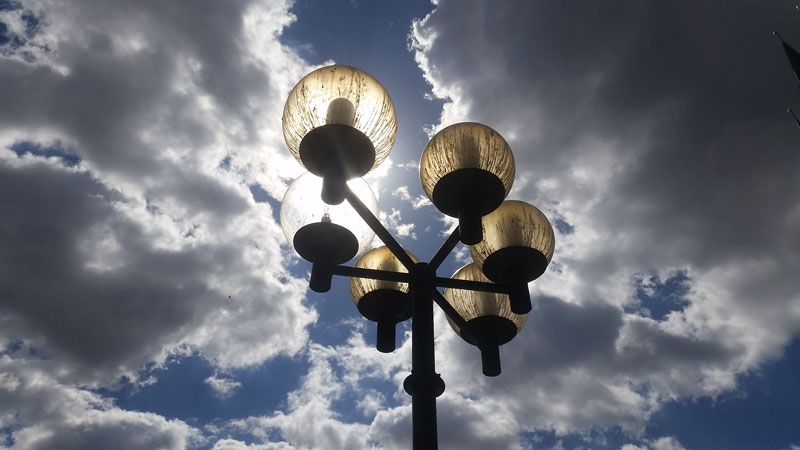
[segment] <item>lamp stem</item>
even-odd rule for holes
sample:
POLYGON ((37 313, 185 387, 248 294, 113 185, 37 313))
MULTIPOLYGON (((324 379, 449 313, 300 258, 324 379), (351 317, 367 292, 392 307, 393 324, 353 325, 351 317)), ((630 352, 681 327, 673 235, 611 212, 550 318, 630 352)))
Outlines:
POLYGON ((377 322, 377 341, 376 346, 377 350, 383 353, 390 353, 394 351, 396 347, 396 323, 392 320, 383 320, 377 322))
POLYGON ((483 240, 482 220, 481 216, 472 213, 468 211, 459 211, 458 219, 459 221, 459 230, 461 242, 467 245, 474 245, 479 243, 483 240))
POLYGON ((332 173, 324 175, 322 178, 322 188, 321 197, 324 202, 329 205, 336 205, 340 204, 344 201, 345 197, 346 182, 345 178, 337 173, 339 171, 332 171, 332 173))
POLYGON ((482 365, 482 370, 484 375, 490 377, 498 376, 501 372, 501 367, 499 351, 499 346, 495 344, 484 344, 479 347, 481 353, 482 365))
POLYGON ((312 291, 320 293, 328 292, 331 288, 334 264, 332 264, 328 261, 320 260, 312 262, 312 268, 309 282, 309 286, 312 291))
POLYGON ((525 280, 521 282, 516 282, 511 284, 511 291, 509 295, 510 307, 511 311, 516 314, 528 314, 532 309, 529 290, 528 289, 528 284, 525 280))

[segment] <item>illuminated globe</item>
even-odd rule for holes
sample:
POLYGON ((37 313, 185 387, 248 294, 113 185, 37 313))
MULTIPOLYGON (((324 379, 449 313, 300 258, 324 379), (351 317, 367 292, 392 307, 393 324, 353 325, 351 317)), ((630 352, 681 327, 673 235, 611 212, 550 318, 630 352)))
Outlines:
MULTIPOLYGON (((311 287, 315 292, 326 292, 330 287, 330 270, 333 266, 344 263, 366 250, 372 242, 374 233, 349 204, 329 205, 321 200, 322 179, 310 173, 305 173, 292 183, 283 198, 280 213, 280 223, 286 239, 300 256, 313 263, 311 287)), ((360 178, 346 182, 353 192, 374 215, 377 210, 377 200, 366 182, 360 178)))
POLYGON ((335 204, 343 202, 342 181, 363 176, 387 158, 395 140, 397 125, 394 107, 391 99, 381 84, 368 73, 350 66, 333 65, 316 69, 300 80, 290 93, 285 104, 282 118, 284 137, 288 148, 294 157, 311 172, 324 178, 325 188, 322 193, 326 203, 335 204))

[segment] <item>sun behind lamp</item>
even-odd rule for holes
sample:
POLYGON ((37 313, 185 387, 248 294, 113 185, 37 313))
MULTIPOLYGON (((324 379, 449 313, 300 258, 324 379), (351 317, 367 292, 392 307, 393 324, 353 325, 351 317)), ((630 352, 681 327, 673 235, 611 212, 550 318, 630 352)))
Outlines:
POLYGON ((490 127, 477 123, 465 122, 448 126, 437 133, 429 142, 423 152, 420 162, 420 176, 422 187, 429 198, 439 210, 445 214, 459 219, 460 239, 464 244, 473 245, 481 241, 481 217, 499 206, 510 190, 515 174, 514 159, 510 148, 502 136, 490 127))
MULTIPOLYGON (((448 321, 454 331, 469 343, 478 347, 481 352, 483 373, 487 376, 496 376, 501 373, 499 347, 513 339, 522 328, 528 316, 513 313, 510 308, 507 294, 494 293, 451 288, 447 288, 444 292, 444 296, 457 312, 463 317, 470 329, 470 334, 464 334, 458 325, 448 317, 448 321)), ((471 263, 462 267, 453 275, 454 279, 489 282, 483 274, 479 265, 471 263)))
POLYGON ((530 296, 527 284, 543 274, 552 258, 555 244, 555 239, 553 229, 547 217, 537 208, 525 202, 514 200, 504 201, 497 209, 482 218, 483 240, 479 243, 470 247, 470 252, 474 262, 482 266, 482 271, 488 279, 494 282, 509 285, 512 290, 510 295, 511 309, 514 313, 525 314, 531 310, 530 296))
MULTIPOLYGON (((291 184, 283 198, 280 211, 280 221, 285 237, 299 255, 313 264, 309 286, 314 292, 326 292, 331 288, 332 268, 336 265, 344 263, 366 250, 374 236, 374 232, 360 217, 349 204, 329 205, 321 200, 320 193, 323 183, 321 178, 307 172, 299 177, 291 184)), ((346 183, 373 214, 377 211, 377 201, 369 186, 363 179, 357 178, 346 183)))
POLYGON ((324 179, 322 194, 324 201, 329 204, 340 204, 344 199, 344 181, 362 176, 386 159, 394 142, 397 128, 394 106, 387 92, 375 78, 360 69, 342 65, 331 65, 314 70, 298 82, 289 95, 285 104, 282 118, 284 137, 290 152, 307 170, 324 179))
MULTIPOLYGON (((350 289, 351 295, 360 313, 366 318, 377 323, 377 339, 376 348, 382 353, 390 353, 396 349, 396 324, 411 318, 412 301, 408 283, 367 278, 351 277, 350 282, 350 289)), ((392 253, 385 245, 370 250, 360 257, 354 267, 403 273, 408 273, 407 269, 392 253)), ((412 254, 406 250, 410 258, 416 263, 418 259, 412 254)))

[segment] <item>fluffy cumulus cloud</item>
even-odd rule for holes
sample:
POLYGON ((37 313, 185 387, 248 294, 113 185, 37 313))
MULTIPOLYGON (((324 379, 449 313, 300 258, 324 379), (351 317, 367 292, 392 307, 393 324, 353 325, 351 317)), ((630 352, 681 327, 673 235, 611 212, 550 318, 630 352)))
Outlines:
MULTIPOLYGON (((374 344, 365 342, 365 328, 363 324, 352 327, 352 333, 346 343, 336 346, 311 345, 306 355, 311 365, 299 388, 288 396, 287 409, 270 415, 229 421, 214 431, 213 436, 217 443, 215 449, 318 449, 384 449, 411 448, 411 407, 408 395, 400 388, 410 369, 412 335, 406 333, 402 338, 403 344, 392 354, 376 356, 374 344), (255 443, 248 447, 245 442, 231 437, 244 434, 255 443), (381 384, 379 389, 365 390, 362 386, 381 384)), ((440 450, 523 449, 523 443, 517 433, 518 424, 513 411, 500 400, 496 402, 476 401, 461 395, 446 393, 437 401, 440 450)), ((446 325, 438 328, 437 341, 442 341, 444 334, 453 334, 446 325)), ((437 321, 444 322, 441 315, 437 321)))
MULTIPOLYGON (((286 2, 149 2, 25 0, 0 3, 0 99, 0 272, 0 343, 2 391, 0 426, 13 448, 112 448, 125 441, 133 448, 185 449, 195 432, 190 426, 152 414, 121 411, 87 388, 114 387, 121 379, 136 380, 141 367, 161 364, 171 355, 197 352, 222 370, 259 364, 279 354, 295 355, 307 342, 306 327, 316 320, 316 313, 302 304, 306 284, 286 271, 290 257, 270 203, 255 203, 250 188, 256 186, 277 199, 300 167, 285 153, 278 118, 287 91, 310 68, 277 40, 278 33, 293 20, 286 2)), ((236 389, 235 381, 215 377, 208 382, 223 393, 236 389)))
POLYGON ((388 230, 398 236, 404 237, 408 237, 412 239, 416 239, 416 234, 414 230, 416 226, 414 223, 404 223, 401 215, 401 211, 397 209, 392 209, 391 213, 386 213, 380 210, 378 216, 380 220, 388 230))
MULTIPOLYGON (((477 359, 451 338, 442 339, 438 355, 447 355, 442 371, 452 393, 504 405, 518 430, 547 429, 562 433, 620 425, 627 433, 641 433, 648 418, 667 399, 713 395, 735 388, 736 377, 780 356, 785 345, 800 329, 800 297, 797 289, 800 188, 797 136, 783 106, 793 96, 791 72, 770 30, 781 26, 791 5, 758 2, 690 4, 686 2, 463 2, 440 0, 431 14, 414 23, 410 42, 435 96, 446 100, 438 127, 465 120, 487 123, 505 136, 515 153, 517 176, 511 196, 539 206, 556 225, 556 254, 548 273, 532 286, 535 305, 521 338, 503 347, 504 381, 480 379, 477 359)), ((647 448, 683 448, 672 438, 642 443, 647 448)))
POLYGON ((678 442, 674 437, 662 437, 648 442, 642 446, 627 444, 622 447, 621 450, 685 450, 685 447, 678 442))
MULTIPOLYGON (((393 355, 379 355, 364 339, 361 325, 343 345, 309 344, 307 329, 317 315, 303 300, 306 283, 286 270, 293 262, 272 209, 300 168, 285 151, 278 122, 286 92, 310 67, 276 39, 293 18, 287 1, 174 2, 26 0, 0 3, 0 263, 0 448, 115 448, 265 450, 410 447, 410 404, 400 386, 410 367, 409 335, 393 355), (122 410, 100 393, 178 354, 205 356, 216 372, 204 380, 223 399, 243 388, 230 374, 282 354, 305 358, 310 367, 282 410, 205 425, 203 429, 152 413, 122 410)), ((523 433, 547 429, 559 435, 617 426, 632 437, 627 449, 683 449, 674 437, 641 435, 649 417, 669 399, 715 395, 735 388, 737 377, 778 356, 800 328, 800 299, 795 278, 800 264, 800 189, 798 139, 782 109, 793 88, 784 57, 768 32, 786 21, 780 3, 495 2, 439 0, 431 13, 411 26, 411 48, 436 97, 445 100, 438 127, 462 120, 485 122, 505 136, 516 154, 517 178, 511 195, 539 206, 557 226, 556 256, 547 274, 531 287, 535 306, 521 337, 501 349, 504 373, 497 380, 482 377, 478 352, 452 333, 441 313, 436 313, 438 367, 449 387, 438 403, 440 449, 527 449, 523 433)), ((413 211, 394 209, 381 217, 397 235, 416 239, 413 211)), ((404 188, 380 183, 380 173, 372 180, 378 189, 423 210, 431 203, 404 188)))
POLYGON ((232 379, 213 375, 204 380, 216 393, 221 398, 229 398, 236 390, 240 388, 242 384, 232 379))
POLYGON ((156 414, 121 410, 106 399, 82 389, 67 386, 50 376, 40 362, 22 362, 5 355, 0 358, 0 423, 5 427, 16 429, 13 435, 14 444, 11 448, 23 450, 106 448, 133 449, 149 448, 161 450, 178 450, 203 441, 200 431, 179 420, 167 420, 156 414))
MULTIPOLYGON (((360 392, 359 385, 366 380, 377 380, 400 377, 401 361, 410 356, 410 347, 406 347, 384 358, 375 358, 375 349, 364 344, 363 327, 358 327, 349 340, 341 346, 331 347, 314 344, 310 346, 306 355, 311 365, 300 386, 297 390, 289 394, 287 408, 270 416, 254 417, 231 421, 215 433, 221 438, 215 448, 228 449, 220 443, 233 447, 244 444, 227 435, 245 433, 258 441, 259 448, 324 448, 328 449, 383 448, 372 436, 374 432, 368 424, 353 422, 354 416, 344 418, 339 410, 353 406, 366 415, 373 416, 376 409, 384 407, 382 396, 360 392), (365 400, 373 405, 365 405, 365 400)), ((407 434, 409 421, 405 420, 403 431, 407 434)))

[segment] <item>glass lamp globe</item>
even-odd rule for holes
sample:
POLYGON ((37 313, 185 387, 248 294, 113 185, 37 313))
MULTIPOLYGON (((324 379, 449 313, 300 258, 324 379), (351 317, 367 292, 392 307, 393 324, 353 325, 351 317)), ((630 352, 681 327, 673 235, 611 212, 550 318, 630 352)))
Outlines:
MULTIPOLYGON (((488 376, 496 376, 500 374, 499 346, 508 342, 521 330, 525 323, 527 315, 516 314, 510 310, 508 295, 487 292, 450 288, 444 290, 444 296, 453 307, 465 320, 469 329, 469 334, 462 334, 462 330, 448 316, 448 321, 454 331, 471 344, 476 346, 480 349, 482 357, 483 373, 488 376)), ((452 277, 456 279, 485 282, 489 281, 483 274, 479 265, 471 263, 459 269, 452 277)))
MULTIPOLYGON (((321 200, 320 195, 323 182, 321 178, 307 172, 299 177, 290 185, 281 203, 280 216, 281 227, 287 240, 301 257, 313 263, 311 289, 318 292, 325 292, 330 289, 330 275, 327 270, 336 265, 344 263, 366 250, 374 237, 374 233, 349 204, 329 205, 321 200)), ((377 215, 377 201, 368 184, 361 178, 348 181, 347 185, 372 213, 377 215)))
POLYGON ((522 201, 511 200, 504 202, 495 210, 482 218, 483 240, 479 243, 470 247, 471 256, 476 263, 482 265, 482 269, 487 278, 497 283, 507 284, 512 288, 511 299, 512 311, 522 314, 529 312, 531 308, 527 283, 536 279, 542 275, 551 261, 554 251, 555 241, 553 229, 547 217, 537 208, 522 201))
POLYGON ((311 172, 325 179, 323 195, 327 203, 336 204, 343 202, 342 181, 362 176, 386 159, 394 143, 397 125, 393 102, 382 85, 368 73, 353 67, 341 65, 330 65, 313 71, 300 80, 290 93, 285 104, 282 118, 285 141, 292 155, 311 172))
POLYGON ((424 191, 437 208, 445 214, 459 219, 460 238, 463 243, 470 245, 480 242, 481 238, 480 218, 493 210, 501 203, 508 193, 513 182, 515 172, 514 159, 510 148, 504 138, 490 127, 477 123, 464 122, 448 126, 437 133, 425 147, 420 162, 420 179, 424 191))
MULTIPOLYGON (((368 319, 377 323, 377 349, 382 352, 387 353, 394 351, 396 342, 395 329, 396 324, 406 320, 411 317, 412 300, 409 291, 408 283, 356 277, 350 277, 350 289, 351 295, 360 313, 368 319)), ((359 258, 355 265, 359 268, 397 272, 408 273, 407 269, 385 245, 368 251, 359 258)), ((412 254, 405 251, 416 264, 419 260, 412 254)))

